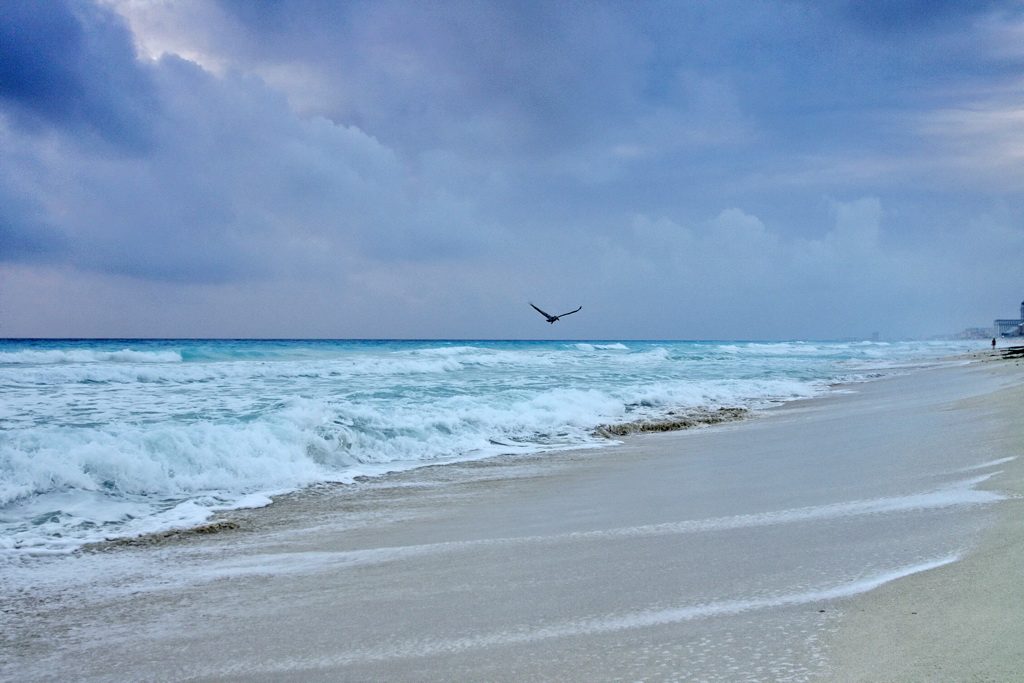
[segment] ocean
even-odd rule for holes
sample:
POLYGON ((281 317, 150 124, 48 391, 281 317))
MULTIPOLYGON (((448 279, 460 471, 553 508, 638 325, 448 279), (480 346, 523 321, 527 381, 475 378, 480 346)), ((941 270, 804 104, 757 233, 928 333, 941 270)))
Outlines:
POLYGON ((981 342, 783 342, 365 340, 0 340, 0 565, 40 555, 69 553, 90 542, 201 524, 217 511, 269 505, 273 496, 327 482, 351 484, 392 472, 430 465, 512 454, 602 447, 641 425, 654 430, 754 412, 788 401, 812 397, 984 346, 981 342))

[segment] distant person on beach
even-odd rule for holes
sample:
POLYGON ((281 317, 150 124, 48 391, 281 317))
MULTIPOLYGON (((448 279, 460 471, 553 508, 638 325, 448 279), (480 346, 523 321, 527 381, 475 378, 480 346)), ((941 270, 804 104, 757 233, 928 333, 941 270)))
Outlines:
POLYGON ((994 349, 996 346, 996 340, 994 337, 991 342, 991 345, 994 349))

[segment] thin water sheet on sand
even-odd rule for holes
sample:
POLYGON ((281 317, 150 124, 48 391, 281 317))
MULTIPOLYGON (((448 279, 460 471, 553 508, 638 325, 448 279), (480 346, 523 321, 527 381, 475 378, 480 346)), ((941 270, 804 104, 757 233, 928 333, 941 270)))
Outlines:
POLYGON ((1016 362, 988 369, 1014 377, 1013 385, 996 396, 986 395, 967 400, 957 408, 971 412, 998 416, 992 429, 978 437, 1008 455, 990 486, 1004 495, 995 523, 984 530, 971 550, 961 561, 886 585, 853 601, 838 629, 826 640, 831 662, 830 679, 838 682, 903 681, 959 682, 966 681, 1024 681, 1024 561, 1024 458, 1024 384, 1020 380, 1019 356, 1024 347, 1019 347, 1002 357, 1016 362))
POLYGON ((147 547, 121 547, 12 571, 5 580, 1 676, 6 680, 509 680, 825 680, 841 674, 858 681, 855 657, 835 644, 872 595, 975 561, 978 535, 999 528, 1017 465, 1007 407, 1021 376, 1017 365, 978 364, 929 370, 853 387, 854 392, 792 405, 755 419, 691 432, 630 437, 621 447, 589 452, 568 452, 428 468, 345 489, 322 489, 282 499, 269 508, 232 514, 238 526, 210 536, 182 535, 147 547))

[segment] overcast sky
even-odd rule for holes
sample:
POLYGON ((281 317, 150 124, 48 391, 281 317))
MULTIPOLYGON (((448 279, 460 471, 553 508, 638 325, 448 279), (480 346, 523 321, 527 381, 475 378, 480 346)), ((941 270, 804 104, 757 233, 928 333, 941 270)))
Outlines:
POLYGON ((6 0, 0 7, 0 336, 779 339, 891 338, 949 333, 1017 315, 1024 292, 1024 3, 938 0, 488 1, 164 0, 6 0), (583 306, 582 312, 550 326, 527 305, 531 301, 554 314, 583 306))

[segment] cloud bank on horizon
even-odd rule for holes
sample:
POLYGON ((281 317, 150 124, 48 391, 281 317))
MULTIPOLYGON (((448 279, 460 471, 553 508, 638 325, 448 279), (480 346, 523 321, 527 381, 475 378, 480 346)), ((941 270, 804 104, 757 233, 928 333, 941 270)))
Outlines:
POLYGON ((574 1, 551 3, 276 0, 13 0, 0 7, 0 336, 164 336, 528 338, 553 334, 578 338, 790 339, 942 334, 1015 314, 1024 289, 1024 2, 727 0, 716 2, 574 1), (586 312, 551 333, 526 302, 561 310, 584 304, 586 312))

